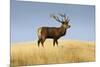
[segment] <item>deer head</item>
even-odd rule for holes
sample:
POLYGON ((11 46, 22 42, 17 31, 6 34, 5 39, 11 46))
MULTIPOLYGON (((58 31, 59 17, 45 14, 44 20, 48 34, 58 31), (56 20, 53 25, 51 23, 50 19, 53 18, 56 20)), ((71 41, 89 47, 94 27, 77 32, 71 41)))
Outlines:
POLYGON ((68 17, 66 19, 66 15, 64 14, 60 14, 58 15, 62 18, 61 21, 59 17, 55 15, 51 15, 51 17, 62 24, 61 27, 62 27, 66 29, 70 28, 72 26, 69 25, 69 21, 70 21, 68 17))

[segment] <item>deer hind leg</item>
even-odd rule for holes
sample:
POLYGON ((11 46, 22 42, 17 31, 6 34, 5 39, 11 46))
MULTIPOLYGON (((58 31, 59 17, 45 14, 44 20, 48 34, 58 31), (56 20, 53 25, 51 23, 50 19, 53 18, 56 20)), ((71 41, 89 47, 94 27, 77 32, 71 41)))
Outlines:
POLYGON ((44 46, 45 37, 42 37, 41 42, 43 48, 44 46))
POLYGON ((41 40, 40 38, 38 41, 38 47, 39 47, 41 40))

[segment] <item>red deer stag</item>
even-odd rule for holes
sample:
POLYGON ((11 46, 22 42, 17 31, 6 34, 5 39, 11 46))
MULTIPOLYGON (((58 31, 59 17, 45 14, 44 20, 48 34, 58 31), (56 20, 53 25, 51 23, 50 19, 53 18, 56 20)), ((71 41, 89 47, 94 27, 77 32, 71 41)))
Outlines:
POLYGON ((38 47, 40 43, 41 43, 44 48, 44 41, 48 38, 54 39, 53 40, 53 46, 55 46, 55 42, 56 43, 58 47, 58 40, 57 42, 58 39, 66 34, 66 30, 69 28, 70 28, 68 16, 67 19, 65 14, 59 14, 59 15, 62 19, 61 21, 58 16, 53 15, 50 17, 54 18, 54 19, 62 24, 60 27, 42 27, 38 28, 38 39, 39 37, 38 42, 38 47))

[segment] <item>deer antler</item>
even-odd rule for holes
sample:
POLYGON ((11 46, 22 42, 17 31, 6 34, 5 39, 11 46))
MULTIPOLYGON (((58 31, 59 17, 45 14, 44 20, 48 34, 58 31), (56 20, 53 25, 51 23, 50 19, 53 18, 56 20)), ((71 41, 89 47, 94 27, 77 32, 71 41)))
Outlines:
POLYGON ((50 16, 50 17, 55 19, 56 21, 61 22, 63 22, 57 17, 59 16, 51 15, 50 16))
POLYGON ((64 22, 66 19, 66 14, 62 14, 60 13, 58 14, 62 17, 64 17, 64 22))
POLYGON ((55 19, 56 21, 60 22, 65 21, 69 22, 70 21, 68 16, 67 18, 66 15, 67 14, 63 14, 59 13, 60 16, 63 17, 61 21, 58 16, 54 15, 50 15, 50 17, 55 19))
POLYGON ((67 14, 58 14, 62 17, 64 17, 64 21, 70 22, 68 21, 70 21, 68 16, 67 18, 66 15, 67 14))
POLYGON ((70 20, 68 16, 66 20, 67 20, 68 23, 70 20))

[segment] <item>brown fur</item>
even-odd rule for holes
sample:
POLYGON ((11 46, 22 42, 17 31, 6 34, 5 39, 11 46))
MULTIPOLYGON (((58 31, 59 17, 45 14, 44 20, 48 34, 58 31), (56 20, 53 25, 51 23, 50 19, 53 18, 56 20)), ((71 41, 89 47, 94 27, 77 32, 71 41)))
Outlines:
MULTIPOLYGON (((56 43, 58 47, 58 40, 57 42, 58 39, 66 34, 66 30, 71 27, 70 26, 69 24, 68 26, 69 21, 68 20, 64 21, 66 20, 60 22, 62 23, 61 27, 40 27, 38 30, 38 39, 39 37, 38 43, 38 47, 41 42, 42 46, 44 46, 44 41, 48 38, 54 39, 53 40, 53 46, 55 46, 55 42, 56 43)), ((57 20, 57 19, 56 18, 56 20, 57 20)), ((60 21, 60 20, 59 19, 59 21, 60 21)))

